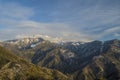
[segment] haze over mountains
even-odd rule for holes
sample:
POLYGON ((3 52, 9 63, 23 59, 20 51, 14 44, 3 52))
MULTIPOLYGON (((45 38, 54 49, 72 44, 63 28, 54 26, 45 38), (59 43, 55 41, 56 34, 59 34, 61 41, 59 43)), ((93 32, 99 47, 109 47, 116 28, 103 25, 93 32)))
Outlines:
MULTIPOLYGON (((67 80, 67 76, 68 77, 72 80, 119 80, 120 78, 120 40, 114 39, 115 40, 103 41, 95 41, 83 43, 84 42, 71 42, 55 43, 44 39, 40 37, 36 37, 38 38, 27 38, 11 40, 1 42, 1 46, 2 46, 12 52, 11 56, 12 55, 15 55, 20 57, 26 60, 27 62, 41 67, 45 67, 50 69, 57 70, 63 73, 67 80)), ((58 79, 49 79, 52 80, 60 80, 58 79)), ((38 78, 38 80, 43 80, 39 78, 38 78)), ((65 78, 61 79, 63 80, 65 78)), ((35 80, 37 80, 36 78, 35 80)), ((10 80, 10 77, 9 78, 10 80)))

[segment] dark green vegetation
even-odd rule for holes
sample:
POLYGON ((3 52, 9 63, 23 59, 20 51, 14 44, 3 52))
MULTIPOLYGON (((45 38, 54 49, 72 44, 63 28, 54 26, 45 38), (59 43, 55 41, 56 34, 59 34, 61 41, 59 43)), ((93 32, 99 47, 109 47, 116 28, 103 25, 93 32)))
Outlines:
POLYGON ((29 63, 23 59, 12 54, 11 53, 11 52, 7 50, 2 47, 0 47, 0 80, 67 80, 67 76, 64 75, 58 71, 54 70, 51 70, 46 68, 42 68, 34 65, 30 63, 29 63))
MULTIPOLYGON (((40 43, 33 47, 30 47, 31 43, 29 45, 29 43, 25 45, 24 46, 18 43, 16 44, 6 43, 2 43, 2 47, 3 46, 12 51, 14 54, 19 56, 27 60, 28 61, 33 63, 32 66, 34 64, 41 67, 44 67, 51 69, 60 71, 59 73, 64 76, 65 76, 66 75, 72 80, 119 80, 120 78, 120 40, 114 39, 116 40, 104 41, 106 42, 96 41, 86 43, 76 42, 75 43, 71 42, 64 43, 60 44, 52 43, 48 41, 42 40, 40 43), (61 74, 64 73, 65 75, 61 74), (63 73, 60 73, 61 72, 63 73)), ((9 61, 7 60, 2 60, 3 62, 3 64, 9 61)), ((54 78, 53 78, 53 80, 59 80, 54 78)), ((54 74, 50 72, 49 74, 54 74)), ((62 80, 64 80, 64 77, 63 78, 62 80)), ((30 64, 29 68, 31 66, 30 64)), ((39 68, 41 69, 43 68, 39 68)), ((24 73, 23 75, 25 75, 24 73)))

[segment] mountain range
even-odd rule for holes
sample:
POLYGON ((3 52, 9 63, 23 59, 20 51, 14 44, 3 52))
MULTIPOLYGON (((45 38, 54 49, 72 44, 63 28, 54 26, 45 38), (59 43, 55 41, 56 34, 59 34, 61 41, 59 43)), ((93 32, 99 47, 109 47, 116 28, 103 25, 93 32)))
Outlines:
POLYGON ((1 76, 0 74, 1 79, 5 80, 6 80, 8 78, 11 80, 68 80, 66 79, 71 80, 119 80, 120 78, 120 40, 117 39, 105 41, 101 41, 83 42, 57 42, 57 43, 46 40, 40 37, 30 37, 28 38, 24 38, 12 40, 4 41, 0 43, 2 52, 0 52, 1 56, 0 57, 0 66, 1 64, 0 71, 1 76), (34 73, 30 74, 27 74, 27 71, 32 71, 31 68, 31 67, 35 68, 33 70, 34 73), (11 73, 12 74, 7 75, 7 72, 10 70, 14 71, 11 73), (20 78, 19 79, 15 79, 15 75, 16 76, 19 75, 20 78), (16 64, 18 68, 19 69, 16 69, 14 70, 14 66, 16 68, 16 64), (21 73, 18 74, 16 71, 20 71, 21 73), (26 67, 19 68, 20 66, 24 66, 26 67), (4 79, 4 76, 8 76, 6 78, 6 79, 4 79), (3 74, 3 73, 5 69, 6 73, 3 74), (36 78, 34 79, 28 79, 30 78, 36 78), (50 77, 45 77, 48 75, 50 77), (24 75, 28 75, 28 77, 26 76, 24 75), (11 67, 9 66, 12 65, 11 67), (42 78, 41 76, 42 74, 42 78))

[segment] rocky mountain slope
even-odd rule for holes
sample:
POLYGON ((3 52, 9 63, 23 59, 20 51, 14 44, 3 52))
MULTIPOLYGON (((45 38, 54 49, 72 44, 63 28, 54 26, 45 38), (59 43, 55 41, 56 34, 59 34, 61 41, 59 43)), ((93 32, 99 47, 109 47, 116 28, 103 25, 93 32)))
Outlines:
POLYGON ((68 79, 67 76, 66 76, 58 71, 54 70, 52 70, 44 68, 39 67, 34 65, 30 63, 29 63, 23 59, 12 54, 10 54, 12 53, 2 47, 0 47, 0 80, 66 80, 68 79))
POLYGON ((104 47, 106 46, 107 47, 103 49, 107 49, 105 50, 107 51, 98 56, 94 56, 89 64, 87 65, 82 69, 78 71, 74 74, 75 76, 75 80, 119 80, 120 78, 120 41, 118 40, 113 40, 105 42, 105 46, 104 47))
MULTIPOLYGON (((103 41, 94 41, 85 43, 83 42, 67 42, 55 43, 48 41, 42 39, 38 44, 33 47, 28 47, 22 45, 21 48, 19 48, 20 44, 15 44, 8 42, 3 42, 2 45, 3 46, 9 49, 13 52, 17 52, 19 53, 15 55, 18 55, 35 64, 36 65, 49 68, 58 70, 65 74, 69 74, 73 76, 73 80, 118 80, 120 76, 119 73, 120 75, 119 69, 120 71, 120 54, 120 40, 114 39, 115 40, 103 41)), ((34 45, 31 43, 27 43, 27 45, 34 45)), ((34 44, 34 41, 33 42, 34 44)))

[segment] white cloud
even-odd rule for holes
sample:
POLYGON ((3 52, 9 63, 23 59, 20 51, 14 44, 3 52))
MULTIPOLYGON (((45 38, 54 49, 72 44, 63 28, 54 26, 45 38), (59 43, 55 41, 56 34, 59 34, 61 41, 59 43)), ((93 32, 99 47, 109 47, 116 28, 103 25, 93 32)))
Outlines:
MULTIPOLYGON (((120 17, 119 15, 120 11, 116 8, 111 8, 111 7, 107 9, 105 8, 101 8, 101 6, 100 5, 92 6, 88 6, 85 8, 79 8, 81 7, 75 4, 77 3, 66 4, 65 3, 63 7, 59 6, 58 10, 52 11, 46 11, 47 13, 48 14, 52 16, 53 20, 53 22, 40 22, 32 20, 31 21, 31 17, 34 17, 37 12, 33 8, 24 6, 17 3, 3 3, 5 4, 0 3, 0 25, 7 27, 7 29, 1 29, 0 32, 1 35, 0 36, 1 39, 9 39, 13 38, 20 37, 20 35, 25 35, 23 36, 29 35, 29 36, 37 34, 48 35, 54 37, 61 37, 65 40, 72 40, 89 41, 98 39, 102 39, 105 36, 112 34, 113 34, 118 37, 120 37, 119 36, 118 32, 120 31, 120 27, 119 26, 111 27, 115 25, 112 24, 118 24, 119 22, 120 17), (98 33, 93 33, 96 32, 98 33), (108 26, 109 25, 111 26, 108 26), (101 31, 102 30, 104 31, 101 31)), ((38 17, 39 19, 41 15, 37 15, 38 17)))
MULTIPOLYGON (((33 21, 27 20, 18 21, 12 20, 14 21, 10 20, 6 20, 6 22, 4 19, 4 23, 7 23, 3 25, 7 25, 9 29, 12 29, 12 31, 8 31, 7 29, 3 30, 0 31, 3 33, 7 33, 6 35, 8 38, 6 39, 10 39, 9 38, 9 37, 16 38, 25 36, 29 36, 37 34, 48 35, 54 38, 56 37, 60 37, 61 39, 61 37, 66 41, 71 41, 75 40, 84 41, 92 40, 88 38, 91 38, 86 34, 78 32, 77 32, 72 28, 71 28, 69 24, 61 23, 41 23, 33 21), (9 36, 11 34, 14 36, 9 36)), ((5 36, 5 34, 4 35, 0 35, 0 37, 3 36, 5 36)))
POLYGON ((120 35, 119 33, 114 33, 115 38, 116 37, 119 37, 120 35))
POLYGON ((74 32, 71 31, 67 31, 69 32, 61 32, 62 36, 64 39, 64 40, 69 41, 82 41, 87 42, 95 40, 88 34, 87 34, 80 32, 72 31, 74 32))
POLYGON ((33 8, 26 7, 18 4, 16 3, 0 3, 0 18, 6 19, 4 18, 11 19, 27 19, 34 15, 34 13, 33 8))
POLYGON ((108 29, 103 32, 107 33, 110 33, 118 31, 120 31, 120 26, 115 26, 117 27, 113 27, 108 29))
POLYGON ((111 34, 111 37, 114 37, 112 36, 114 33, 114 36, 118 37, 119 37, 118 31, 119 33, 120 29, 120 26, 114 26, 116 27, 112 27, 102 31, 101 33, 91 35, 93 36, 93 39, 99 39, 104 37, 107 36, 109 37, 111 34))

